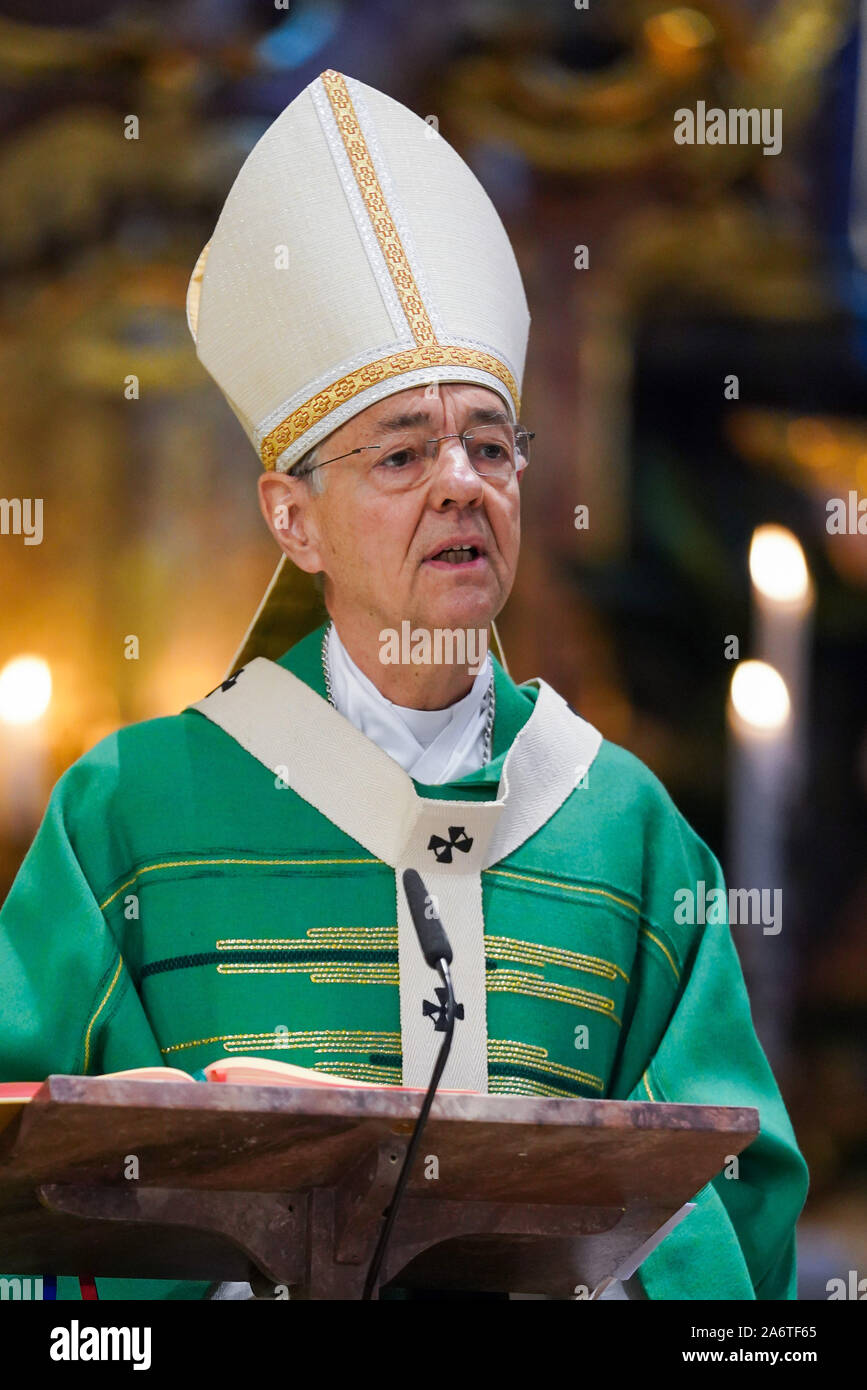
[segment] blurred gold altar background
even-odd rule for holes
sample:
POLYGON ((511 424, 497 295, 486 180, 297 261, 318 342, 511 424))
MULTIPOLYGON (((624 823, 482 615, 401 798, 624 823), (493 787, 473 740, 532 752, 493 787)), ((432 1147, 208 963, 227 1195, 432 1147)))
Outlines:
POLYGON ((741 658, 754 654, 756 616, 746 558, 755 526, 783 524, 801 541, 816 601, 805 645, 807 680, 797 799, 786 806, 782 851, 787 920, 778 950, 739 937, 758 1020, 812 1173, 812 1188, 801 1229, 801 1297, 824 1298, 826 1279, 867 1268, 867 854, 867 535, 828 533, 827 499, 867 496, 866 114, 858 103, 859 5, 838 0, 701 0, 684 7, 653 0, 534 1, 268 0, 79 0, 73 20, 60 0, 0 3, 0 494, 43 499, 44 533, 38 545, 7 528, 0 535, 0 666, 26 654, 49 663, 53 693, 44 715, 26 728, 0 723, 0 895, 6 893, 57 775, 117 725, 178 711, 221 679, 272 572, 276 554, 257 509, 255 456, 197 360, 183 314, 186 282, 244 156, 277 113, 325 67, 335 67, 384 90, 433 122, 483 179, 512 236, 533 314, 523 417, 538 434, 525 494, 524 544, 518 582, 500 624, 511 669, 519 680, 542 674, 608 736, 648 762, 724 863, 736 829, 726 705, 733 666, 724 641, 738 635, 741 658), (756 145, 677 145, 672 113, 697 103, 781 109, 783 150, 770 158, 756 145), (576 506, 588 507, 589 528, 575 529, 576 506), (727 375, 738 375, 738 398, 723 395, 727 375))

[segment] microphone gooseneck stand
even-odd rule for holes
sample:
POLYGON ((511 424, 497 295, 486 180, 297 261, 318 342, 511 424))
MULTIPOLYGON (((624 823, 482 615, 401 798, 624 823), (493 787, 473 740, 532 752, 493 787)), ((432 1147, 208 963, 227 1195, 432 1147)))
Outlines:
POLYGON ((399 1207, 421 1139, 431 1106, 451 1049, 456 1013, 455 997, 449 966, 452 960, 452 950, 444 929, 421 877, 415 870, 409 869, 403 873, 403 886, 421 948, 427 964, 438 972, 446 991, 444 1014, 445 1027, 443 1040, 426 1094, 415 1125, 371 1261, 362 1294, 362 1300, 371 1300, 399 1207))

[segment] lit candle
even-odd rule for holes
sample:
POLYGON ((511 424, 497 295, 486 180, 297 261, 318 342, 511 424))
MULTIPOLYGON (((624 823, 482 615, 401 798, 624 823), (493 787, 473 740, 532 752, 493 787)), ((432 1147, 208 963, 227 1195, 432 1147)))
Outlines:
POLYGON ((752 583, 753 647, 756 656, 776 669, 784 680, 791 704, 791 732, 789 750, 794 792, 801 780, 806 759, 806 718, 809 687, 809 658, 814 602, 814 590, 802 547, 793 533, 778 525, 763 525, 753 533, 748 564, 752 583))
POLYGON ((51 698, 51 675, 49 666, 41 657, 19 656, 6 664, 0 673, 0 726, 2 730, 2 794, 0 798, 0 815, 5 835, 16 841, 29 838, 38 825, 44 810, 47 791, 48 753, 43 719, 51 698))
POLYGON ((776 918, 772 924, 766 920, 730 921, 749 988, 757 1033, 773 1065, 783 1055, 786 1030, 788 937, 783 928, 784 913, 785 849, 792 725, 790 694, 780 673, 764 661, 745 661, 738 664, 732 677, 727 715, 729 735, 728 882, 730 905, 733 889, 759 894, 751 899, 743 895, 734 900, 752 909, 757 900, 761 915, 768 904, 774 905, 776 918))

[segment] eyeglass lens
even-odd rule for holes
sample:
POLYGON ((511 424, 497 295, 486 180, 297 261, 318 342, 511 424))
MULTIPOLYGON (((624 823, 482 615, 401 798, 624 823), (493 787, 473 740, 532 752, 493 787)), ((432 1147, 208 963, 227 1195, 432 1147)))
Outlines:
POLYGON ((460 436, 447 436, 441 440, 431 440, 427 428, 410 431, 392 441, 377 454, 371 469, 373 479, 382 486, 412 486, 426 475, 443 445, 458 437, 462 440, 470 462, 479 474, 497 481, 508 481, 519 467, 529 462, 529 437, 527 431, 507 423, 475 426, 460 436))

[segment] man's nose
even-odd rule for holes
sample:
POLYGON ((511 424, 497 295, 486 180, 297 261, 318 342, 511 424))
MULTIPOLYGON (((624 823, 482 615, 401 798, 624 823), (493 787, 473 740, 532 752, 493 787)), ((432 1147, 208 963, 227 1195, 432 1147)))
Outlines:
POLYGON ((431 489, 431 499, 435 505, 442 506, 452 501, 467 506, 482 498, 484 489, 483 480, 473 467, 460 438, 445 438, 439 445, 439 451, 433 465, 433 477, 431 489))

